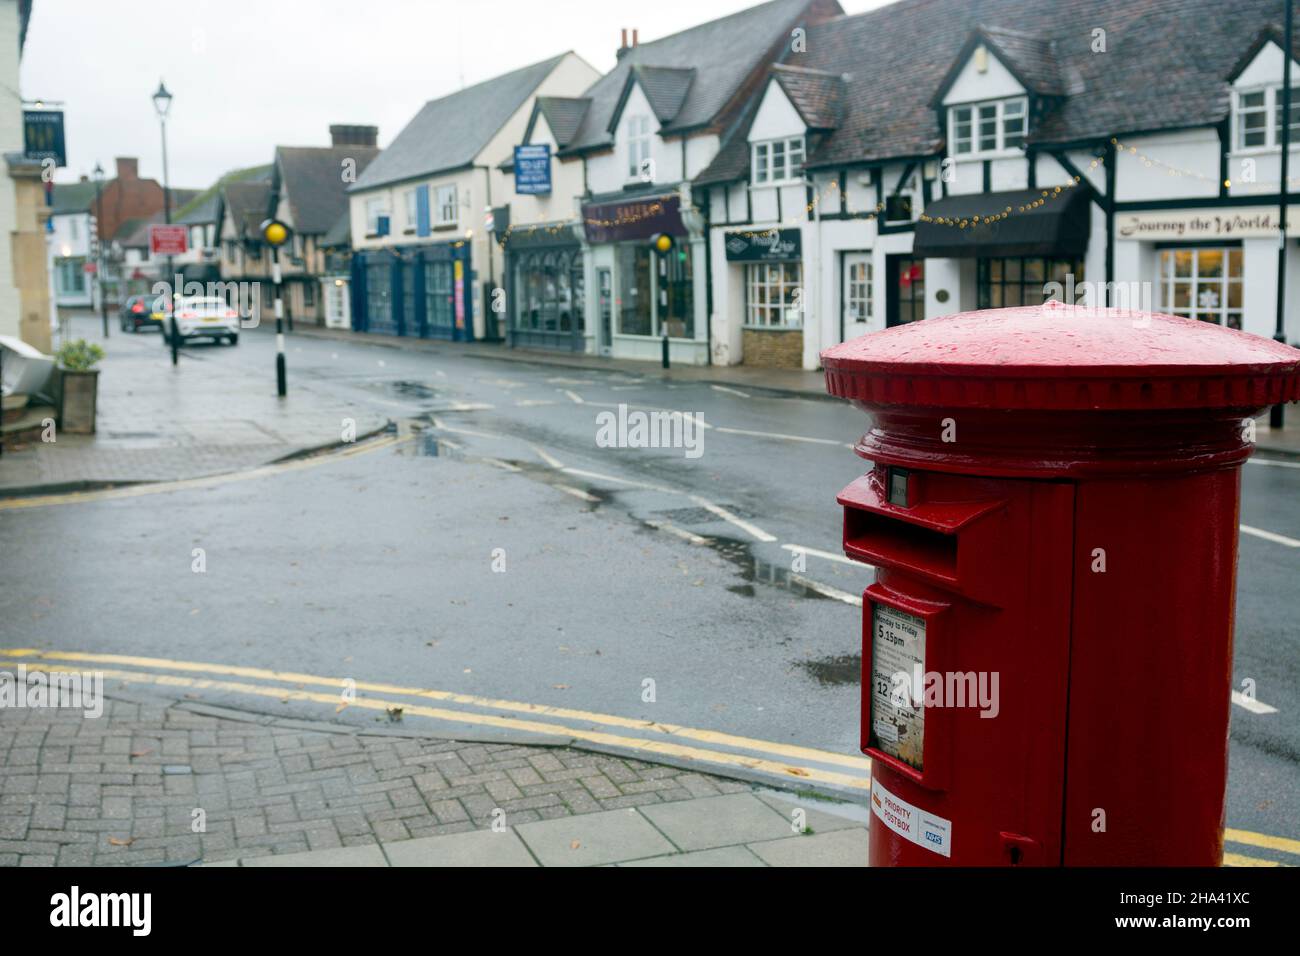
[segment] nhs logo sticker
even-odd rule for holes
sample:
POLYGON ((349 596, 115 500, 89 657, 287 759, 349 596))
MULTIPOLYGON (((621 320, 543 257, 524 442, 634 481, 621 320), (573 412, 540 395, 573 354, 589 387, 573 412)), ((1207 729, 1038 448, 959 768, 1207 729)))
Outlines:
POLYGON ((951 822, 905 801, 888 791, 877 778, 873 777, 871 787, 871 804, 873 814, 889 829, 907 840, 945 857, 951 858, 951 822))

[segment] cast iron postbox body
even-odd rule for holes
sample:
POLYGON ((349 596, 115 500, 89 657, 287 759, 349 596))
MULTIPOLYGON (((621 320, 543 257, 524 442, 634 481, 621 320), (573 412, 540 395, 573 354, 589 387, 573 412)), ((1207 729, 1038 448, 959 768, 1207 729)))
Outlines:
POLYGON ((845 554, 877 567, 877 580, 863 594, 862 750, 873 759, 870 853, 872 865, 1218 865, 1222 859, 1240 471, 1253 446, 1253 414, 1300 395, 1300 350, 1191 319, 1048 303, 1037 307, 966 313, 871 334, 823 352, 828 390, 870 413, 873 423, 855 448, 874 468, 842 491, 845 554))

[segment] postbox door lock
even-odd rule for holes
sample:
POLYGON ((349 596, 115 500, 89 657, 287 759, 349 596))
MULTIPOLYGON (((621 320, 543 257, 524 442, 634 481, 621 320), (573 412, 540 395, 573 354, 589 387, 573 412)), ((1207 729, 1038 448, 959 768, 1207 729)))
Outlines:
POLYGON ((1042 865, 1042 848, 1038 841, 1024 835, 1007 832, 1000 832, 1000 837, 1006 862, 1010 865, 1042 865))

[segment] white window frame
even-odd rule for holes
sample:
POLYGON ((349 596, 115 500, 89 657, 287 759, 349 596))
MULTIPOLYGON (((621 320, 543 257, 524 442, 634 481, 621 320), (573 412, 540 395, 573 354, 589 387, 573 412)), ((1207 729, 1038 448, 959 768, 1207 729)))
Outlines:
POLYGON ((845 324, 871 322, 874 318, 874 263, 870 253, 854 252, 846 252, 844 257, 843 290, 843 298, 842 307, 845 324), (865 278, 856 280, 852 277, 852 268, 857 265, 865 266, 865 278), (851 307, 861 303, 862 309, 857 316, 852 315, 851 307), (855 290, 855 286, 862 288, 860 293, 855 290))
POLYGON ((752 142, 751 147, 751 182, 755 185, 779 185, 803 182, 805 156, 805 137, 800 136, 752 142), (780 159, 781 174, 779 178, 776 174, 778 155, 780 159))
POLYGON ((785 296, 787 290, 801 291, 803 287, 803 270, 801 261, 790 261, 746 263, 744 268, 745 296, 744 327, 752 329, 799 329, 803 327, 803 317, 799 306, 788 303, 785 296), (786 268, 793 265, 798 271, 794 282, 786 282, 786 268), (765 301, 760 303, 755 293, 761 288, 766 291, 765 301), (776 321, 771 320, 774 313, 778 316, 776 321), (771 272, 776 269, 775 282, 771 272))
POLYGON ((413 230, 417 227, 418 209, 417 192, 417 188, 413 187, 404 191, 403 195, 403 199, 406 218, 406 227, 413 230))
POLYGON ((948 107, 948 141, 950 145, 949 155, 963 159, 1020 154, 1028 135, 1028 99, 1025 95, 1000 99, 957 104, 948 107), (992 146, 984 146, 988 134, 982 131, 983 123, 993 123, 992 146), (1019 131, 1012 133, 1008 128, 1009 124, 1018 121, 1019 131), (958 131, 965 127, 964 135, 958 131), (1019 141, 1008 145, 1011 140, 1019 141))
MULTIPOLYGON (((1232 129, 1234 152, 1245 153, 1256 153, 1280 149, 1281 131, 1282 83, 1233 90, 1233 116, 1232 129), (1263 129, 1265 141, 1262 145, 1245 145, 1243 123, 1246 116, 1262 114, 1266 120, 1263 129), (1242 99, 1256 95, 1263 95, 1263 104, 1259 106, 1243 107, 1242 99)), ((1300 123, 1295 118, 1300 112, 1300 85, 1292 85, 1292 126, 1291 149, 1300 148, 1300 123)))
POLYGON ((1214 314, 1216 324, 1241 329, 1244 313, 1244 250, 1239 246, 1192 246, 1183 248, 1164 248, 1159 250, 1158 270, 1160 308, 1164 313, 1188 317, 1205 313, 1214 314), (1200 259, 1205 252, 1218 252, 1222 257, 1222 276, 1201 276, 1200 271, 1200 259), (1176 276, 1176 257, 1177 253, 1188 253, 1192 256, 1189 276, 1176 276), (1175 305, 1175 290, 1180 283, 1188 285, 1188 306, 1175 305), (1207 307, 1201 302, 1201 294, 1207 291, 1217 292, 1219 299, 1217 306, 1207 307), (1238 289, 1238 306, 1230 306, 1231 289, 1235 285, 1238 289), (1232 261, 1235 252, 1238 263, 1238 274, 1232 275, 1232 261), (1236 324, 1230 321, 1235 316, 1236 324))
POLYGON ((458 222, 459 204, 457 198, 457 188, 455 184, 437 186, 435 193, 435 226, 455 226, 458 222))
POLYGON ((642 164, 652 156, 651 139, 652 134, 649 116, 643 115, 628 116, 625 126, 628 154, 628 179, 639 181, 642 177, 642 164))
MULTIPOLYGON (((388 215, 388 205, 385 197, 374 197, 366 200, 365 199, 366 227, 367 234, 373 236, 378 234, 378 218, 388 215)), ((390 232, 391 230, 391 218, 390 220, 390 232)))

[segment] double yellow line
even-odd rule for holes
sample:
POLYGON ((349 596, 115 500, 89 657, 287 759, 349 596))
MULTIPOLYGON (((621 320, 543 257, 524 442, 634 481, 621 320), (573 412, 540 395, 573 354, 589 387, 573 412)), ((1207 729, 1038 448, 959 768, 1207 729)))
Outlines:
MULTIPOLYGON (((0 659, 40 666, 49 673, 83 672, 89 665, 107 679, 183 690, 211 690, 285 701, 300 701, 383 712, 399 707, 406 714, 451 722, 579 741, 683 761, 769 773, 791 780, 806 780, 864 793, 870 788, 870 761, 863 757, 683 726, 563 707, 527 703, 432 689, 243 666, 124 655, 0 648, 0 659)), ((1300 858, 1300 840, 1230 828, 1225 831, 1226 843, 1300 858)), ((1288 866, 1275 858, 1229 851, 1224 853, 1224 866, 1288 866)))
POLYGON ((107 679, 193 690, 207 689, 288 701, 296 700, 379 711, 401 708, 405 714, 575 740, 678 759, 753 770, 865 792, 870 786, 870 762, 867 758, 672 724, 566 708, 497 699, 445 691, 249 667, 108 654, 10 649, 0 651, 0 656, 29 664, 40 663, 53 672, 70 672, 68 665, 91 665, 107 679), (521 715, 511 716, 362 695, 362 691, 521 715), (597 729, 592 725, 654 735, 639 738, 597 729), (312 691, 306 687, 327 687, 331 691, 312 691), (251 680, 270 681, 275 684, 247 683, 251 680))

